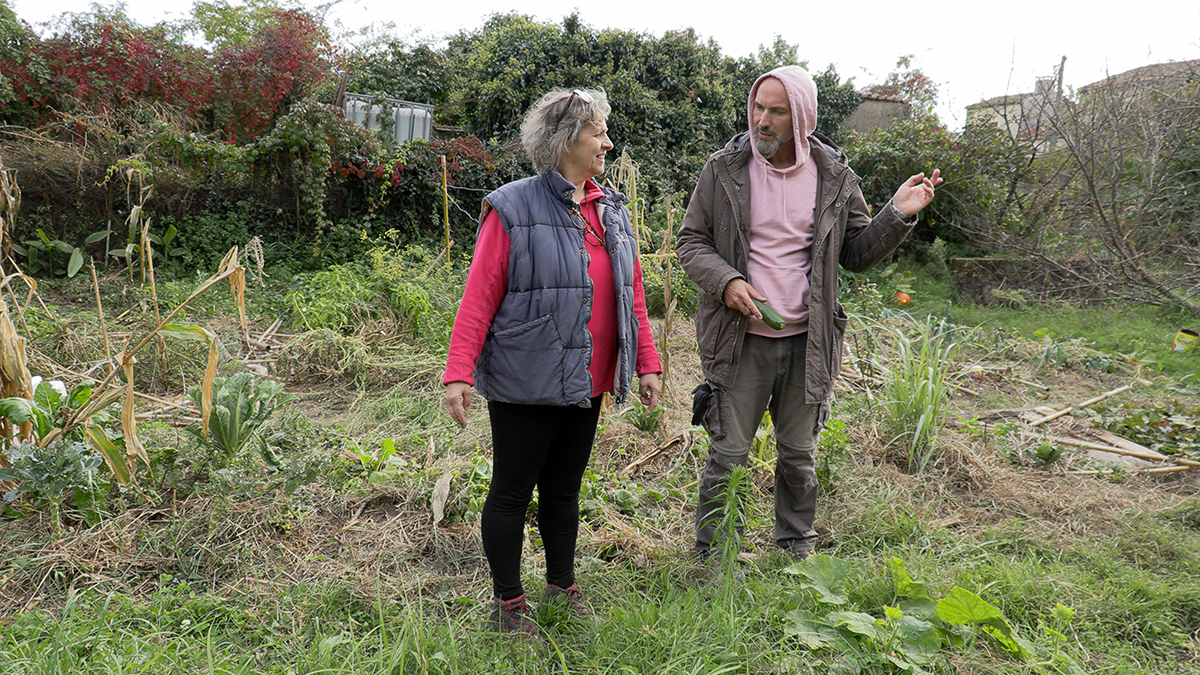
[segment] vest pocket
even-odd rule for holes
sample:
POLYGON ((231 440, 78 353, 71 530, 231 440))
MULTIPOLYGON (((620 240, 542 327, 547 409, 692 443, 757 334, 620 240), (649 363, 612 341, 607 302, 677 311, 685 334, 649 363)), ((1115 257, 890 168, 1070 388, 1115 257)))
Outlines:
POLYGON ((496 399, 508 402, 534 404, 562 404, 564 370, 563 363, 565 347, 551 313, 532 321, 494 333, 486 341, 480 367, 488 374, 490 392, 496 399))
MULTIPOLYGON (((494 337, 498 340, 510 340, 532 332, 542 327, 549 326, 549 331, 539 331, 543 333, 550 333, 544 336, 530 335, 528 339, 535 340, 540 340, 551 339, 558 340, 558 334, 552 323, 553 318, 553 314, 547 314, 539 318, 511 328, 495 332, 494 337)), ((543 344, 533 349, 539 349, 549 345, 543 344)))

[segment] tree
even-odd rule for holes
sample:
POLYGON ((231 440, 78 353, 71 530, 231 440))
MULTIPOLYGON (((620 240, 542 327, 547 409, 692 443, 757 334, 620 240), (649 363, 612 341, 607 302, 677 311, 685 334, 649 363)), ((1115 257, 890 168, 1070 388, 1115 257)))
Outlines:
POLYGON ((192 19, 188 25, 201 33, 206 41, 212 46, 212 51, 217 54, 228 47, 249 44, 259 32, 269 28, 276 20, 276 13, 286 9, 274 0, 243 0, 242 5, 234 6, 227 0, 198 0, 192 6, 192 19))
POLYGON ((145 28, 130 20, 121 10, 95 9, 92 13, 67 15, 60 21, 61 32, 41 40, 25 25, 18 22, 6 6, 0 6, 0 50, 6 54, 0 61, 0 106, 17 110, 25 123, 41 121, 50 109, 75 110, 90 113, 115 111, 140 102, 168 104, 193 115, 208 106, 212 98, 213 74, 204 52, 186 43, 182 35, 167 23, 145 28))
POLYGON ((0 0, 0 114, 7 123, 31 127, 38 119, 40 110, 47 104, 50 94, 51 73, 41 54, 40 40, 27 24, 19 20, 8 4, 7 0, 0 0))
POLYGON ((494 15, 481 29, 453 36, 448 47, 450 58, 464 73, 460 108, 464 124, 480 138, 505 142, 515 139, 523 115, 536 98, 552 87, 601 87, 607 92, 613 111, 608 124, 616 147, 612 154, 617 157, 626 149, 639 161, 651 183, 661 183, 669 191, 690 186, 704 158, 744 126, 745 93, 734 86, 734 61, 722 56, 714 41, 702 42, 693 30, 669 31, 660 38, 621 30, 595 31, 572 15, 559 25, 540 23, 520 14, 494 15))
POLYGON ((910 54, 899 57, 896 66, 898 70, 888 74, 883 84, 868 86, 868 91, 877 95, 903 98, 922 114, 932 115, 937 100, 938 90, 937 85, 919 68, 913 67, 914 56, 910 54))
POLYGON ((443 106, 449 103, 458 83, 458 72, 445 53, 424 44, 410 46, 399 40, 392 39, 376 48, 350 56, 346 63, 349 74, 346 91, 443 106))
POLYGON ((922 225, 906 243, 927 242, 940 238, 961 253, 981 253, 980 243, 989 240, 963 234, 964 230, 973 233, 991 228, 1003 213, 1006 182, 1020 159, 1000 130, 991 125, 971 124, 960 134, 951 133, 932 116, 916 116, 894 122, 890 126, 865 133, 850 132, 845 149, 855 170, 863 179, 861 186, 868 204, 877 209, 885 205, 900 184, 911 175, 940 168, 947 179, 938 191, 938 197, 921 214, 922 225))

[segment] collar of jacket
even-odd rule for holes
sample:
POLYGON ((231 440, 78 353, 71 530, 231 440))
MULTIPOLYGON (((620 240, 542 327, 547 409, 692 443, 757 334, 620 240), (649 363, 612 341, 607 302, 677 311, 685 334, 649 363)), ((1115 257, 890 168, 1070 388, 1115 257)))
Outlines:
MULTIPOLYGON (((577 186, 568 181, 556 168, 551 168, 540 174, 540 180, 545 187, 568 207, 573 203, 573 196, 577 186)), ((608 188, 597 182, 603 194, 600 201, 606 204, 617 207, 624 205, 625 197, 621 192, 608 188)))
POLYGON ((541 174, 540 178, 541 182, 547 189, 568 207, 573 201, 573 195, 576 189, 576 186, 563 177, 557 169, 552 167, 541 174))

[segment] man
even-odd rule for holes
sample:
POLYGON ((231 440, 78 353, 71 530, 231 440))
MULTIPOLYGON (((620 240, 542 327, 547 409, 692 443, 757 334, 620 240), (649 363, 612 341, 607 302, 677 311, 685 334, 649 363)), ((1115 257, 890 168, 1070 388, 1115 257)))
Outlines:
POLYGON ((715 514, 721 511, 724 480, 734 465, 745 465, 764 411, 769 409, 775 426, 778 453, 775 472, 775 542, 800 561, 813 553, 817 532, 813 529, 818 487, 812 462, 818 435, 829 415, 828 400, 840 367, 847 318, 837 298, 838 265, 856 272, 865 271, 893 252, 916 223, 916 214, 932 200, 941 170, 910 177, 872 219, 859 186, 861 179, 845 164, 845 156, 829 139, 814 133, 817 116, 816 87, 810 75, 798 66, 784 66, 759 77, 749 93, 749 132, 738 135, 706 162, 688 207, 675 247, 683 268, 703 291, 695 324, 703 373, 712 395, 699 408, 710 436, 709 454, 700 478, 695 549, 704 558, 714 544, 715 514), (786 322, 780 331, 765 325, 756 298, 778 312, 786 322))

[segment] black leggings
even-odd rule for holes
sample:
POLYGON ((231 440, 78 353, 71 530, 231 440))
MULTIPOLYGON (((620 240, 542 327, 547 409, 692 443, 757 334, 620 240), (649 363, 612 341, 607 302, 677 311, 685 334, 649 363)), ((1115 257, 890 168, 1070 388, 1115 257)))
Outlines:
POLYGON ((493 402, 488 402, 493 442, 493 475, 481 519, 482 542, 491 571, 495 596, 504 601, 523 595, 520 570, 525 518, 535 485, 539 493, 537 522, 545 550, 547 583, 566 588, 574 583, 574 560, 579 518, 579 495, 582 477, 589 459, 599 415, 600 399, 595 397, 590 408, 571 406, 527 405, 493 402))

